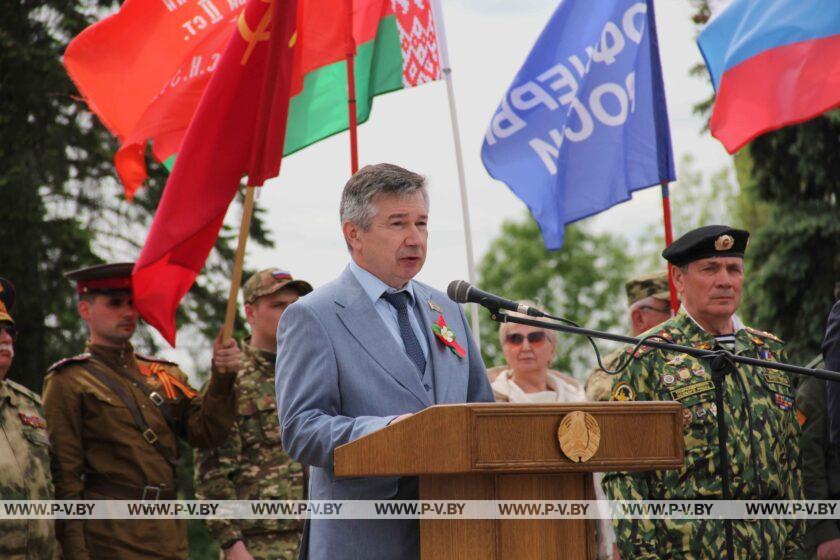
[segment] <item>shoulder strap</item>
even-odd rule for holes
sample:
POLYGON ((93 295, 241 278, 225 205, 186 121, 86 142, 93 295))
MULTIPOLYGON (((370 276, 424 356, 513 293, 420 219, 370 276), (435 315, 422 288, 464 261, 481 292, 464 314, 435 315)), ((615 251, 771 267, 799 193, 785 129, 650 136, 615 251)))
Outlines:
POLYGON ((105 385, 126 405, 130 412, 137 428, 139 429, 144 440, 155 448, 160 454, 174 469, 178 466, 179 461, 175 454, 161 444, 156 433, 151 429, 138 408, 137 403, 133 395, 129 393, 117 382, 106 374, 98 365, 91 361, 86 364, 85 369, 105 385))

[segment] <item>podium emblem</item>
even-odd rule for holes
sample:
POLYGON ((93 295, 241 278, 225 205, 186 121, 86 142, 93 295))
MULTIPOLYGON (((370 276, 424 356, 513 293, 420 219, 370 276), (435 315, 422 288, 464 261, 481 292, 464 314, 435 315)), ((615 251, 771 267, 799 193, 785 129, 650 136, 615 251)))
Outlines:
POLYGON ((601 435, 599 426, 596 420, 591 414, 581 411, 573 411, 565 416, 560 423, 557 433, 558 441, 563 454, 573 462, 579 463, 586 462, 593 457, 599 447, 601 435))

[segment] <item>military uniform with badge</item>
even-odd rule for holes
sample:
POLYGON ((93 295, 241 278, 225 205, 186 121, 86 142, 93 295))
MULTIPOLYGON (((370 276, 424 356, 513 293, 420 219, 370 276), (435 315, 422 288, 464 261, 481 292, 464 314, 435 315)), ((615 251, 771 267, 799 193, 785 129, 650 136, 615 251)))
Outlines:
MULTIPOLYGON (((625 286, 628 302, 628 307, 632 308, 636 304, 652 297, 660 307, 654 310, 669 309, 670 297, 667 272, 655 272, 633 278, 627 282, 625 286)), ((588 373, 585 388, 587 399, 591 401, 609 401, 614 376, 608 374, 599 367, 595 367, 588 373)), ((614 371, 620 363, 620 359, 623 354, 623 349, 619 348, 602 358, 602 364, 609 370, 614 371)))
MULTIPOLYGON (((192 447, 205 448, 221 444, 233 423, 235 400, 231 387, 235 376, 214 371, 206 394, 198 397, 184 374, 175 363, 136 354, 127 339, 119 346, 89 343, 84 354, 63 360, 52 366, 45 381, 44 405, 54 452, 52 466, 57 499, 120 500, 138 500, 177 499, 175 468, 179 460, 177 438, 184 438, 192 447)), ((97 519, 64 521, 57 524, 57 534, 65 558, 188 558, 186 527, 183 520, 161 519, 137 520, 97 519)), ((66 277, 77 282, 77 290, 81 297, 123 297, 128 301, 115 300, 133 308, 130 298, 131 263, 103 265, 69 273, 66 277)), ((134 326, 124 325, 129 338, 134 326)))
MULTIPOLYGON (((640 473, 607 473, 603 484, 609 498, 619 500, 671 500, 720 499, 722 495, 717 417, 714 386, 709 364, 684 354, 642 346, 626 370, 616 377, 611 393, 611 401, 675 400, 682 404, 685 463, 683 469, 640 473)), ((786 372, 737 364, 734 371, 724 378, 724 391, 731 498, 735 500, 791 500, 803 498, 800 466, 799 429, 795 413, 792 376, 786 372)), ((623 558, 715 558, 725 547, 724 522, 716 520, 661 520, 619 520, 615 523, 619 549, 623 558)), ((743 326, 732 316, 733 334, 715 336, 705 331, 684 306, 677 316, 648 332, 667 342, 706 350, 725 349, 738 355, 772 361, 787 361, 782 342, 771 334, 743 326)), ((771 519, 763 520, 732 520, 736 559, 805 558, 802 549, 804 523, 798 520, 771 519)), ((723 226, 709 226, 688 233, 662 253, 673 265, 681 267, 700 259, 743 256, 749 234, 723 226)))
MULTIPOLYGON (((17 334, 13 318, 10 314, 15 298, 14 286, 7 280, 0 277, 0 499, 28 501, 35 500, 53 500, 54 494, 50 471, 50 451, 44 415, 39 396, 21 385, 5 378, 13 357, 13 343, 17 334)), ((53 520, 49 519, 8 519, 0 521, 0 557, 7 559, 51 559, 56 551, 53 520)))
MULTIPOLYGON (((248 338, 243 345, 243 365, 236 380, 234 390, 237 395, 237 412, 236 423, 226 442, 218 448, 196 452, 195 490, 197 498, 219 500, 305 500, 304 470, 301 464, 291 459, 282 448, 274 382, 276 352, 252 346, 248 338)), ((218 519, 205 521, 210 532, 223 550, 242 540, 254 559, 296 560, 303 524, 301 520, 285 519, 239 520, 218 519)), ((260 298, 274 294, 283 289, 295 290, 301 296, 313 290, 307 282, 293 279, 289 273, 274 268, 255 273, 242 288, 246 305, 253 305, 260 298)))

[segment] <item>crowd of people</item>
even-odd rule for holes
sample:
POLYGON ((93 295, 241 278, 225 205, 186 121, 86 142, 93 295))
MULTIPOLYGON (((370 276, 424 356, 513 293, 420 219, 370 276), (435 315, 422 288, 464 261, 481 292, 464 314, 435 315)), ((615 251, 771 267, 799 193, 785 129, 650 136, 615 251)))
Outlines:
MULTIPOLYGON (((47 371, 42 397, 6 378, 0 384, 0 497, 5 500, 164 500, 177 498, 178 438, 195 448, 195 497, 210 500, 301 500, 418 499, 418 481, 415 477, 337 478, 332 467, 334 449, 436 404, 474 402, 551 403, 595 401, 674 400, 682 404, 685 465, 679 470, 596 474, 595 495, 601 499, 717 499, 723 496, 716 416, 727 417, 728 484, 732 500, 835 498, 840 490, 838 461, 830 440, 825 381, 737 363, 723 381, 723 409, 718 409, 709 365, 688 355, 649 347, 618 349, 589 374, 585 384, 553 368, 558 334, 550 329, 502 322, 498 335, 506 363, 487 370, 462 309, 443 293, 414 279, 425 262, 429 212, 425 177, 391 164, 364 167, 345 184, 340 203, 341 228, 351 260, 338 279, 317 288, 281 269, 261 270, 246 281, 242 290, 250 338, 214 341, 210 380, 197 392, 176 363, 136 353, 130 342, 139 318, 131 296, 131 263, 96 265, 66 274, 78 293, 77 311, 90 332, 84 353, 59 361, 47 371)), ((667 272, 650 273, 627 281, 629 332, 683 345, 772 361, 787 362, 783 342, 772 334, 746 326, 738 317, 749 232, 715 224, 686 233, 663 252, 682 305, 675 314, 670 310, 667 272)), ((840 526, 832 520, 807 523, 790 519, 734 520, 730 544, 718 520, 605 520, 595 523, 599 558, 712 558, 731 545, 737 558, 840 558, 840 526)), ((207 520, 206 525, 226 558, 399 559, 420 558, 418 520, 207 520)), ((183 519, 2 520, 0 555, 5 558, 188 558, 188 539, 183 519)), ((5 378, 15 356, 14 285, 0 278, 0 378, 5 378)), ((840 303, 830 315, 825 347, 826 368, 840 368, 840 303)))

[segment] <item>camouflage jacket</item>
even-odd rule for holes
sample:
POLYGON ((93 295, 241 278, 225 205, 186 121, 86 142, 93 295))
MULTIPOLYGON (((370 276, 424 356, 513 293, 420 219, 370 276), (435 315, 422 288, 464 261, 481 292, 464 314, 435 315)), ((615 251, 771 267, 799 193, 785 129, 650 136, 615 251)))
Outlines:
MULTIPOLYGON (((0 380, 0 500, 53 500, 54 490, 50 472, 50 447, 40 397, 24 387, 9 380, 0 380)), ((0 523, 0 558, 52 558, 55 550, 54 526, 52 520, 5 520, 0 523)))
MULTIPOLYGON (((721 477, 718 471, 719 459, 714 385, 708 365, 686 355, 642 346, 626 370, 615 377, 610 400, 677 400, 683 405, 683 424, 685 447, 685 465, 682 469, 639 473, 608 473, 604 479, 604 489, 611 499, 648 499, 665 500, 722 499, 721 477)), ((792 376, 784 372, 740 365, 724 380, 724 399, 728 432, 727 448, 730 461, 730 485, 732 499, 802 499, 799 438, 800 432, 794 409, 792 376)), ((726 547, 723 521, 695 520, 620 520, 615 522, 618 544, 623 558, 696 558, 715 557, 726 547)), ((764 559, 803 558, 802 543, 805 525, 801 520, 734 520, 735 557, 764 559)), ((682 311, 675 317, 650 331, 674 343, 705 349, 716 349, 717 341, 682 311)), ((774 361, 786 361, 782 342, 772 335, 746 327, 735 333, 735 354, 774 361)))
MULTIPOLYGON (((291 460, 282 448, 274 385, 275 354, 259 350, 244 342, 243 344, 243 365, 235 382, 235 391, 237 395, 237 415, 235 424, 226 442, 216 449, 196 452, 195 490, 197 499, 284 500, 303 500, 303 470, 301 464, 291 460)), ((303 522, 295 520, 227 520, 208 520, 207 525, 213 537, 222 545, 255 533, 301 531, 303 522)))

